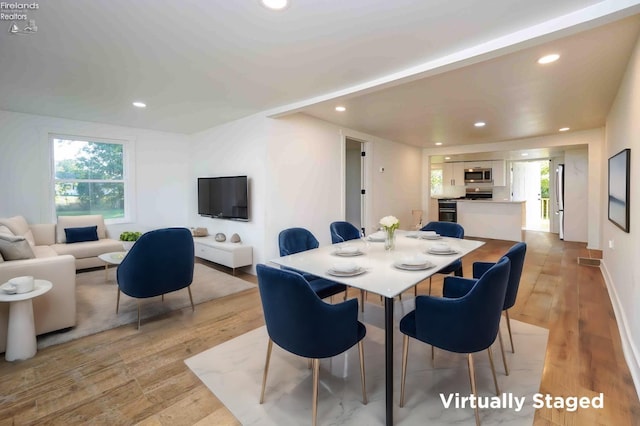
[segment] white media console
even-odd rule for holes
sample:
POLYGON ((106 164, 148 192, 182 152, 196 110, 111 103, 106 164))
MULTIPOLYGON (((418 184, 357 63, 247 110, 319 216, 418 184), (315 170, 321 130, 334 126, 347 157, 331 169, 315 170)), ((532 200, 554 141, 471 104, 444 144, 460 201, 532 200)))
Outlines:
POLYGON ((239 267, 252 265, 253 261, 252 254, 252 247, 242 243, 220 242, 215 241, 214 237, 210 236, 206 237, 194 237, 195 256, 216 263, 226 266, 233 269, 233 273, 235 276, 235 269, 239 267))

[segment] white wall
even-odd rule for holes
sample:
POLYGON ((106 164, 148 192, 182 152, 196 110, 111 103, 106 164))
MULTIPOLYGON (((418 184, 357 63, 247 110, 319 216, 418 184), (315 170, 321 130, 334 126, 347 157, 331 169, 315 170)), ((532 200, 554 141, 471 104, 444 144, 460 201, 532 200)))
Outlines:
POLYGON ((273 132, 271 122, 259 115, 256 115, 221 125, 193 135, 190 152, 191 174, 186 190, 189 198, 188 209, 191 227, 206 227, 210 234, 224 233, 228 240, 233 233, 237 233, 243 242, 253 247, 253 263, 264 262, 264 248, 265 242, 264 231, 266 224, 266 198, 269 187, 266 176, 266 164, 269 133, 273 132), (249 186, 249 222, 244 222, 202 217, 197 214, 197 177, 233 176, 233 175, 247 175, 249 186))
POLYGON ((24 215, 30 223, 54 222, 50 151, 48 133, 55 133, 116 139, 127 139, 133 141, 135 152, 135 223, 108 227, 111 235, 117 235, 123 228, 144 230, 166 226, 185 226, 187 218, 186 204, 188 200, 184 190, 189 176, 188 150, 189 138, 185 135, 160 132, 96 123, 17 113, 0 110, 0 183, 0 216, 24 215))
POLYGON ((588 236, 588 212, 585 208, 588 204, 588 151, 585 147, 584 149, 566 150, 564 157, 564 182, 565 186, 564 191, 564 241, 587 242, 588 236))
POLYGON ((606 126, 606 145, 602 157, 603 178, 601 180, 601 190, 602 196, 601 211, 602 233, 604 244, 602 269, 612 300, 621 335, 626 358, 640 396, 640 234, 640 187, 639 183, 640 157, 640 95, 640 41, 636 46, 608 118, 606 126), (631 148, 630 203, 630 232, 626 233, 608 221, 607 204, 607 159, 625 148, 631 148), (613 248, 609 248, 608 242, 613 244, 613 248))
POLYGON ((378 227, 377 222, 382 216, 394 214, 407 226, 411 223, 411 210, 420 204, 421 164, 420 149, 395 143, 340 127, 302 114, 275 119, 258 114, 213 128, 193 136, 191 151, 192 170, 189 190, 191 226, 203 226, 208 228, 210 233, 222 232, 228 235, 236 231, 245 242, 254 247, 254 263, 263 263, 278 256, 278 235, 281 230, 297 226, 308 228, 322 244, 330 244, 329 223, 344 219, 344 159, 345 137, 351 137, 365 142, 367 153, 365 180, 370 182, 367 186, 369 228, 378 227), (206 175, 224 175, 247 174, 251 181, 251 220, 246 223, 198 217, 196 209, 196 177, 206 175), (386 168, 385 174, 373 174, 371 170, 382 166, 386 168))
POLYGON ((344 152, 345 136, 365 142, 366 157, 364 174, 367 192, 364 225, 368 232, 378 228, 379 219, 387 215, 393 215, 399 218, 402 228, 411 226, 412 221, 411 210, 421 206, 421 156, 418 148, 382 139, 331 124, 303 114, 298 114, 273 121, 273 133, 269 137, 269 145, 267 167, 267 177, 269 184, 266 213, 267 217, 265 252, 272 257, 277 256, 277 235, 283 229, 294 226, 302 226, 308 228, 322 244, 330 244, 329 224, 333 221, 343 220, 344 190, 344 152), (381 166, 385 169, 384 174, 379 171, 381 166))

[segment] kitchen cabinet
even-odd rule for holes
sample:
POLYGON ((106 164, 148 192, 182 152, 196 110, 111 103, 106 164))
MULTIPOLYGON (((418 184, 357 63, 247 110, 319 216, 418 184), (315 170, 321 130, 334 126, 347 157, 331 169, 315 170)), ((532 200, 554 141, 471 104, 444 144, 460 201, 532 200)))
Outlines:
POLYGON ((443 185, 448 186, 465 186, 464 175, 464 162, 455 162, 453 163, 443 163, 443 185))
POLYGON ((492 167, 492 161, 474 161, 472 162, 464 162, 464 168, 467 169, 487 169, 492 167))
POLYGON ((502 187, 506 186, 506 169, 504 160, 496 160, 492 161, 491 160, 492 176, 493 182, 493 186, 502 186, 502 187))

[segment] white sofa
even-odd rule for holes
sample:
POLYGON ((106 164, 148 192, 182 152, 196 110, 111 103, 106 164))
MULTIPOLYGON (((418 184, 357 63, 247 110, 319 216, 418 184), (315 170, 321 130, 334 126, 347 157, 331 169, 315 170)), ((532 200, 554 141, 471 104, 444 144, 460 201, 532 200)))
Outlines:
POLYGON ((76 270, 104 266, 104 262, 97 257, 101 254, 124 250, 122 242, 108 237, 106 228, 102 215, 84 215, 82 216, 59 216, 55 229, 55 245, 52 241, 51 246, 59 255, 70 254, 74 256, 76 260, 76 270), (67 244, 65 234, 65 228, 87 227, 88 226, 97 226, 98 241, 90 241, 67 244))
MULTIPOLYGON (((25 236, 36 258, 29 259, 0 261, 0 285, 14 277, 28 275, 53 282, 53 288, 43 295, 33 299, 34 322, 37 335, 76 326, 76 270, 105 265, 97 256, 103 253, 123 250, 122 242, 106 238, 106 230, 102 216, 93 216, 60 217, 57 224, 28 224, 22 216, 0 219, 0 225, 6 226, 15 236, 25 236), (99 240, 66 244, 64 227, 81 227, 94 225, 98 227, 99 240)), ((5 352, 9 303, 0 303, 0 352, 5 352)))

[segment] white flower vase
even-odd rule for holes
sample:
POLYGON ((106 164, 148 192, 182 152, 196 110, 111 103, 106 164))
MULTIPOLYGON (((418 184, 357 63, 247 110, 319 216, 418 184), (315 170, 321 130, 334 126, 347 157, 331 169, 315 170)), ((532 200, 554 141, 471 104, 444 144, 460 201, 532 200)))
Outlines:
POLYGON ((135 242, 136 241, 123 241, 122 243, 125 251, 129 251, 133 246, 135 242))

